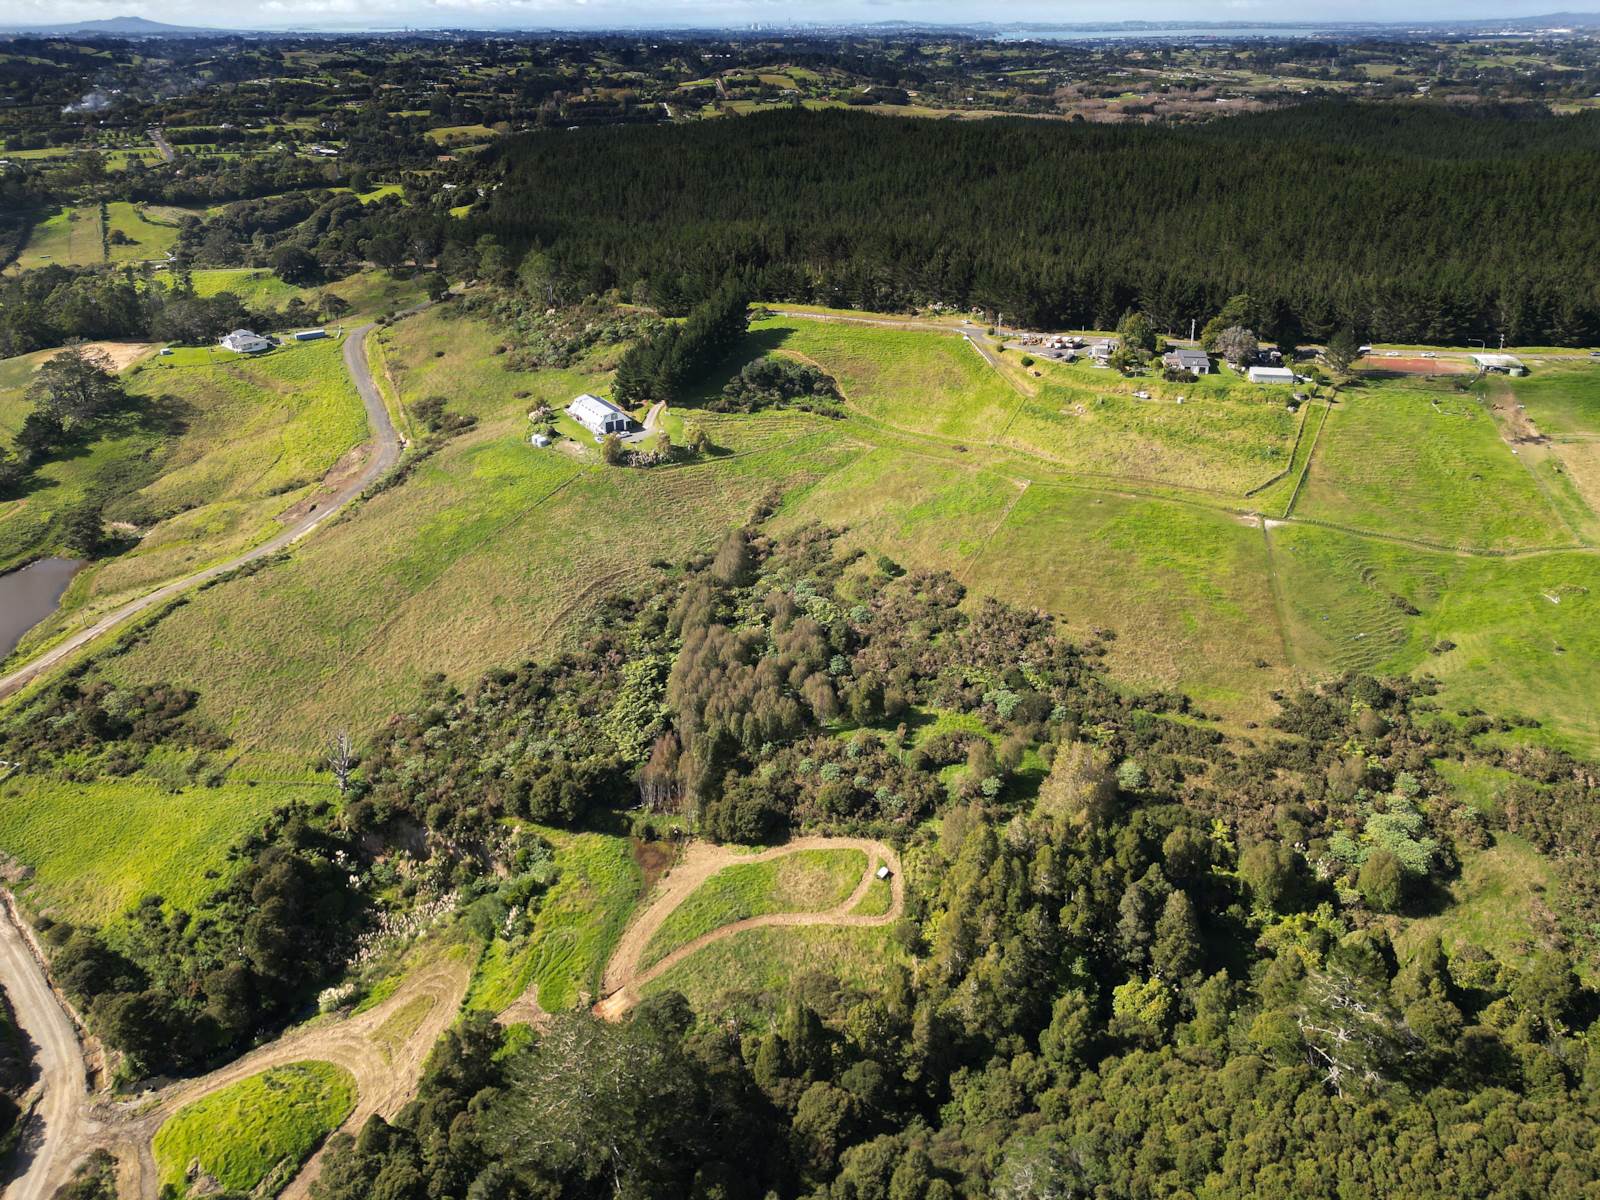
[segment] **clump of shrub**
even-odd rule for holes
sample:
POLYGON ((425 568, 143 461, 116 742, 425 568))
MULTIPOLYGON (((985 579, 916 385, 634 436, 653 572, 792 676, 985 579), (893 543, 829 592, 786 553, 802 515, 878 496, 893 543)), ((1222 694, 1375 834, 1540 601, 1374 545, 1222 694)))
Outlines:
POLYGON ((835 380, 815 366, 776 356, 763 356, 747 364, 708 405, 713 411, 750 413, 764 409, 791 406, 807 411, 838 415, 840 397, 835 380))

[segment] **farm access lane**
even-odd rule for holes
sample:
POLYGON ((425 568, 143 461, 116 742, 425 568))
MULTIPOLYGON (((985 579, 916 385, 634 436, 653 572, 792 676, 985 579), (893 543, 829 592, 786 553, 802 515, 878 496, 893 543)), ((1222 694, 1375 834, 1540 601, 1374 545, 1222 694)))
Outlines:
MULTIPOLYGON (((365 339, 375 325, 367 323, 352 330, 343 347, 344 364, 362 400, 373 437, 371 445, 375 450, 364 469, 327 499, 266 542, 224 562, 173 581, 122 606, 0 679, 0 700, 5 699, 98 638, 129 619, 200 584, 277 553, 298 542, 352 502, 398 462, 403 445, 382 396, 372 378, 365 351, 365 339)), ((402 316, 425 309, 426 304, 403 311, 402 316)))
POLYGON ((87 1094, 87 1069, 74 1024, 58 1000, 7 901, 0 912, 0 971, 19 1026, 34 1048, 34 1060, 38 1067, 40 1099, 27 1122, 24 1138, 16 1150, 13 1166, 22 1168, 5 1191, 6 1200, 48 1200, 72 1158, 79 1153, 82 1141, 82 1106, 87 1094))

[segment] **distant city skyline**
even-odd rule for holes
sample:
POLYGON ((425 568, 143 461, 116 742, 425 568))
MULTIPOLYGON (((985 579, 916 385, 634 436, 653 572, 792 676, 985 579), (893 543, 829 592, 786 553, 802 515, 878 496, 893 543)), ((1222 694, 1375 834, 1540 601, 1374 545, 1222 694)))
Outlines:
POLYGON ((796 24, 868 23, 894 20, 934 23, 1014 22, 1107 23, 1138 21, 1217 23, 1421 22, 1451 20, 1515 20, 1561 10, 1549 0, 1515 0, 1511 3, 1455 3, 1427 0, 1398 6, 1390 0, 1223 0, 1220 4, 1178 0, 1136 0, 1108 11, 1097 5, 1022 0, 999 11, 946 0, 821 0, 803 7, 777 0, 479 0, 242 0, 223 6, 199 6, 191 0, 155 0, 134 6, 126 0, 0 0, 0 26, 41 25, 131 16, 177 25, 232 29, 391 30, 402 28, 558 29, 782 26, 796 24))

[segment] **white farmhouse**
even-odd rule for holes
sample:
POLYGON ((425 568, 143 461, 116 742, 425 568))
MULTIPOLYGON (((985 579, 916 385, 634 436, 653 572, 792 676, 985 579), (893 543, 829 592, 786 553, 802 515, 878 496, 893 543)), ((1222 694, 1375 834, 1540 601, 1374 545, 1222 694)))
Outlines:
POLYGON ((239 353, 249 354, 269 350, 273 344, 266 338, 246 329, 237 329, 221 339, 220 343, 223 348, 239 353))
POLYGON ((632 419, 627 413, 608 401, 587 392, 578 396, 565 410, 567 414, 595 435, 597 439, 613 434, 620 435, 628 433, 633 425, 632 419))

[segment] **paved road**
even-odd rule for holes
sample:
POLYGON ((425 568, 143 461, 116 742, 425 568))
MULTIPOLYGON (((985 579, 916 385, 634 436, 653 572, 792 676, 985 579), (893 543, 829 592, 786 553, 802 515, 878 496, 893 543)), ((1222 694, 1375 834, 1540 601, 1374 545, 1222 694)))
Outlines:
POLYGON ((365 340, 373 325, 367 323, 352 330, 344 345, 344 363, 364 403, 375 450, 360 474, 272 539, 229 560, 174 581, 116 609, 0 680, 0 700, 11 695, 95 640, 122 623, 199 584, 285 549, 310 533, 351 502, 398 462, 402 446, 381 395, 372 380, 365 352, 365 340))
POLYGON ((164 160, 171 163, 175 158, 175 153, 160 127, 151 127, 148 132, 154 145, 164 160))

